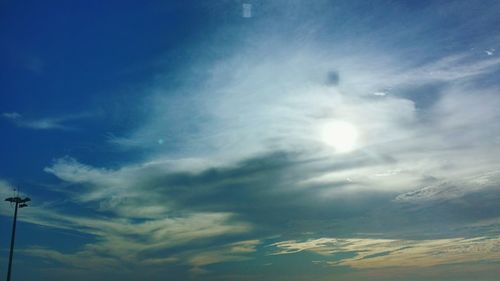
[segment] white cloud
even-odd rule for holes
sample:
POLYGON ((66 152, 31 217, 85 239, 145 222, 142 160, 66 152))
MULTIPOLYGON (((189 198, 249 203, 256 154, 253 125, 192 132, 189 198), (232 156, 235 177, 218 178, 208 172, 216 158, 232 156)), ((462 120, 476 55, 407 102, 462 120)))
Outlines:
POLYGON ((195 69, 207 69, 205 79, 199 80, 197 85, 167 91, 161 81, 148 92, 150 110, 145 123, 131 131, 129 135, 113 138, 112 143, 123 147, 132 146, 149 149, 151 160, 195 158, 212 163, 234 163, 258 155, 281 150, 294 152, 310 158, 325 157, 340 165, 354 158, 369 165, 325 174, 303 179, 303 183, 351 179, 350 189, 358 191, 365 189, 404 192, 418 188, 433 178, 437 182, 471 176, 495 168, 494 164, 498 156, 494 133, 499 131, 500 117, 497 109, 500 105, 500 101, 495 88, 488 89, 472 83, 479 75, 487 75, 500 67, 500 59, 479 59, 468 53, 451 54, 432 61, 423 61, 413 58, 404 63, 394 54, 382 53, 375 48, 343 55, 342 43, 327 48, 313 43, 298 47, 293 44, 273 48, 274 41, 253 39, 247 47, 241 48, 238 53, 223 60, 201 65, 195 69), (321 125, 339 120, 353 124, 359 134, 354 150, 346 155, 338 155, 322 141, 321 125), (417 86, 432 85, 437 83, 442 86, 441 92, 429 98, 435 101, 426 108, 419 108, 415 105, 421 97, 408 98, 404 92, 417 86), (326 84, 327 75, 333 70, 338 73, 339 85, 326 84), (378 89, 392 89, 390 95, 378 89), (160 135, 164 145, 156 145, 160 135), (273 49, 273 56, 268 55, 268 49, 273 49), (447 168, 451 165, 455 166, 455 172, 447 168), (403 171, 397 174, 386 171, 403 171), (372 95, 385 96, 379 99, 372 95))
MULTIPOLYGON (((142 257, 142 252, 160 253, 166 249, 186 244, 193 241, 201 241, 214 237, 231 235, 248 232, 252 227, 247 224, 233 221, 231 213, 193 213, 181 216, 159 219, 153 219, 143 222, 135 222, 124 217, 111 219, 58 214, 57 210, 49 210, 39 207, 24 210, 21 220, 34 224, 94 235, 95 242, 84 245, 82 249, 69 253, 63 253, 53 250, 41 248, 27 249, 26 254, 52 259, 70 266, 92 269, 98 260, 107 260, 98 267, 104 269, 110 264, 119 265, 124 262, 131 263, 156 263, 160 261, 142 257)), ((161 255, 158 259, 168 262, 173 260, 161 255)))
MULTIPOLYGON (((81 206, 94 202, 99 203, 100 208, 87 216, 61 212, 58 207, 36 204, 34 207, 23 209, 23 214, 19 220, 37 225, 90 235, 94 241, 90 242, 73 252, 66 253, 51 249, 36 247, 22 250, 26 254, 62 263, 71 267, 106 271, 110 268, 119 268, 125 264, 151 265, 161 263, 170 263, 175 261, 188 264, 195 268, 200 268, 204 265, 218 262, 216 257, 220 251, 219 260, 224 261, 244 259, 241 255, 252 243, 231 244, 222 250, 204 253, 213 258, 211 262, 200 263, 201 253, 197 251, 174 258, 160 254, 165 250, 188 244, 194 241, 201 245, 216 237, 228 237, 250 232, 254 228, 251 224, 238 220, 234 214, 229 212, 207 212, 187 210, 172 210, 167 202, 155 197, 165 197, 160 193, 134 185, 140 183, 140 178, 152 174, 158 175, 170 170, 175 171, 170 162, 151 163, 116 171, 96 168, 81 164, 70 158, 63 158, 45 170, 80 189, 77 193, 67 192, 71 199, 81 206), (155 253, 156 258, 144 257, 143 252, 155 253), (226 255, 225 250, 229 251, 226 255)), ((10 185, 4 181, 0 181, 0 193, 6 196, 10 191, 10 185)), ((6 204, 0 208, 2 215, 11 215, 11 211, 6 204)), ((41 199, 33 198, 33 202, 41 202, 41 199)))
POLYGON ((3 113, 2 116, 9 119, 17 119, 22 117, 19 113, 15 112, 5 112, 7 113, 3 113))
POLYGON ((248 255, 256 251, 256 247, 260 242, 257 240, 246 240, 221 246, 211 250, 199 252, 192 254, 188 254, 189 257, 188 262, 192 267, 191 271, 194 273, 207 273, 202 267, 209 265, 214 264, 225 262, 232 262, 248 260, 249 259, 248 255))
POLYGON ((74 130, 75 128, 66 124, 71 121, 77 120, 91 116, 87 114, 70 115, 61 117, 53 118, 29 119, 20 114, 16 112, 7 112, 2 114, 3 117, 9 120, 19 127, 32 129, 37 130, 74 130))
MULTIPOLYGON (((76 194, 68 193, 73 200, 81 206, 87 204, 91 201, 100 203, 101 208, 94 211, 92 215, 87 216, 61 212, 58 207, 36 204, 30 208, 23 209, 23 215, 17 219, 25 222, 61 230, 86 234, 91 236, 93 240, 74 252, 62 252, 52 249, 37 247, 22 249, 23 253, 59 263, 78 269, 89 269, 106 272, 111 268, 118 270, 127 264, 135 264, 135 266, 165 264, 176 262, 191 265, 193 270, 200 269, 205 265, 226 261, 246 260, 245 254, 253 251, 255 241, 245 241, 206 251, 192 250, 188 247, 185 253, 179 253, 174 257, 165 255, 161 252, 196 241, 201 247, 212 239, 219 237, 228 237, 250 232, 254 228, 251 224, 238 220, 234 214, 229 212, 207 212, 187 210, 172 210, 164 200, 153 200, 160 195, 154 191, 135 186, 140 183, 140 178, 174 171, 178 168, 172 166, 172 162, 156 162, 118 170, 98 169, 82 164, 71 158, 66 157, 55 162, 53 166, 44 170, 81 189, 76 194), (153 253, 155 258, 142 255, 146 252, 153 253)), ((5 181, 0 181, 0 194, 6 196, 11 195, 11 186, 5 181)), ((5 204, 0 207, 1 214, 10 216, 12 210, 5 204)), ((33 198, 33 202, 41 202, 41 199, 33 198)))
POLYGON ((495 169, 499 154, 492 133, 500 131, 499 98, 494 89, 481 88, 470 82, 471 78, 486 74, 499 67, 500 60, 475 60, 468 54, 451 55, 438 60, 414 66, 410 63, 403 64, 389 54, 368 50, 346 57, 336 48, 321 50, 311 46, 281 48, 271 57, 267 55, 268 45, 262 46, 256 41, 236 55, 198 68, 207 69, 207 75, 195 85, 167 91, 161 81, 148 92, 148 115, 145 122, 124 137, 111 137, 110 142, 116 145, 150 148, 151 155, 145 160, 112 169, 93 167, 69 158, 61 158, 44 170, 73 185, 76 190, 69 190, 73 199, 82 204, 98 203, 100 210, 129 218, 142 218, 155 219, 169 214, 176 198, 167 198, 172 202, 164 202, 160 189, 168 190, 169 186, 157 186, 154 180, 178 171, 193 174, 209 168, 234 165, 246 159, 272 152, 283 150, 315 162, 311 165, 338 166, 343 168, 302 175, 289 190, 320 184, 333 186, 317 192, 322 197, 331 198, 368 190, 394 193, 398 203, 413 190, 432 184, 434 191, 426 197, 438 197, 445 193, 464 194, 478 189, 463 187, 459 193, 440 184, 452 180, 459 186, 467 186, 467 178, 495 169), (322 124, 342 119, 357 128, 359 136, 354 150, 344 155, 337 154, 320 140, 322 124), (417 108, 416 101, 405 96, 405 88, 442 82, 443 90, 432 98, 436 101, 425 109, 417 108), (339 83, 333 86, 325 81, 333 68, 338 74, 339 83), (373 97, 373 93, 381 93, 377 89, 391 89, 391 94, 380 98, 373 97), (345 183, 339 188, 337 182, 345 183), (159 146, 158 139, 164 140, 159 146))
POLYGON ((448 200, 462 197, 466 194, 476 192, 487 189, 494 190, 499 190, 498 183, 500 180, 500 170, 482 173, 471 177, 461 178, 456 181, 450 180, 446 182, 442 182, 432 185, 423 187, 419 189, 398 195, 395 200, 399 202, 412 202, 414 203, 431 201, 436 200, 448 200))
POLYGON ((407 73, 403 73, 399 78, 399 79, 403 78, 406 82, 417 83, 422 83, 434 81, 442 81, 455 82, 461 79, 473 78, 479 75, 487 73, 499 68, 500 64, 500 59, 489 59, 477 60, 477 58, 470 54, 464 53, 462 54, 451 55, 440 59, 433 63, 430 63, 421 67, 414 69, 407 73))
POLYGON ((334 261, 326 261, 333 266, 348 266, 359 269, 402 267, 429 267, 448 264, 455 264, 486 261, 500 261, 500 255, 497 250, 500 245, 500 237, 493 237, 455 238, 425 240, 374 239, 359 239, 349 238, 345 239, 329 238, 312 239, 302 242, 291 240, 271 244, 278 249, 270 254, 277 255, 290 254, 305 251, 313 252, 327 257, 342 253, 355 253, 355 257, 343 258, 338 258, 334 261))

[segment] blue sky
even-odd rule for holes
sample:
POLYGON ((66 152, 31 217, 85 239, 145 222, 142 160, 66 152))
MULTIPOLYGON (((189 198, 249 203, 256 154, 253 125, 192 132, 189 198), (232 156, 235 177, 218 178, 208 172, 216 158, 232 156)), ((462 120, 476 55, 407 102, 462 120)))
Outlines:
MULTIPOLYGON (((165 280, 295 280, 492 280, 499 274, 500 220, 500 82, 500 36, 495 28, 500 22, 498 1, 262 1, 70 1, 7 1, 0 3, 0 132, 0 195, 9 197, 15 188, 34 201, 20 212, 13 275, 18 280, 165 280)), ((0 275, 6 271, 12 208, 7 203, 0 205, 0 275)))

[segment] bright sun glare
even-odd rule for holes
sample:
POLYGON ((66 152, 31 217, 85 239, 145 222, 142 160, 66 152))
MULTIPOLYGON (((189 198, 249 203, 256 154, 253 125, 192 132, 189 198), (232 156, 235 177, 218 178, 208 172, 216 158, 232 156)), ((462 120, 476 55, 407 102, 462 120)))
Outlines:
POLYGON ((355 147, 358 136, 358 131, 351 123, 343 121, 334 121, 325 124, 321 129, 321 140, 328 145, 333 147, 336 152, 343 153, 352 151, 355 147))

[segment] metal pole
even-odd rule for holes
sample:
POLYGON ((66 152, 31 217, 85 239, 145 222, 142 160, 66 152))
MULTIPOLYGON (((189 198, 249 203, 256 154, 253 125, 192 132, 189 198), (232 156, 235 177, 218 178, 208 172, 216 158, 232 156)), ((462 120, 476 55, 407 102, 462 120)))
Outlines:
POLYGON ((18 197, 9 197, 4 200, 11 203, 15 203, 15 209, 13 222, 12 233, 10 248, 9 259, 7 277, 7 281, 11 281, 11 276, 12 262, 14 249, 15 237, 16 227, 18 208, 22 208, 28 206, 26 203, 32 200, 31 199, 27 197, 23 199, 17 196, 18 197))
POLYGON ((17 201, 16 200, 15 205, 14 219, 13 221, 12 234, 10 248, 9 261, 8 266, 7 281, 10 281, 11 279, 11 270, 12 262, 14 247, 15 238, 16 226, 17 217, 18 207, 19 202, 17 201))

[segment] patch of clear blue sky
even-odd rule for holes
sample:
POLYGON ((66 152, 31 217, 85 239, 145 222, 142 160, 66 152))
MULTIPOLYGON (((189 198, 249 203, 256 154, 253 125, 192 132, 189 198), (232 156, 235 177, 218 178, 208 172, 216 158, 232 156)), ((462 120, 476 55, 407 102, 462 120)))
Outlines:
MULTIPOLYGON (((0 126, 3 133, 1 151, 6 160, 1 163, 2 178, 20 178, 27 174, 38 174, 50 159, 68 154, 76 154, 91 163, 102 164, 112 162, 114 157, 121 158, 104 148, 106 131, 127 130, 126 124, 116 122, 119 114, 134 114, 116 108, 132 106, 135 98, 140 98, 140 94, 134 94, 134 84, 147 82, 158 70, 155 61, 171 49, 181 48, 187 42, 212 28, 206 24, 206 15, 195 5, 173 1, 151 1, 145 4, 134 1, 109 1, 105 3, 73 1, 61 1, 49 4, 39 1, 3 1, 1 11, 0 37, 4 43, 0 46, 0 56, 2 61, 0 81, 2 86, 0 100, 3 112, 17 112, 31 119, 64 116, 85 113, 102 117, 106 112, 106 118, 90 118, 76 122, 75 127, 85 127, 84 131, 77 130, 73 132, 53 130, 43 132, 18 128, 2 120, 0 126), (38 69, 33 69, 32 63, 39 63, 38 69)), ((162 70, 177 66, 182 59, 162 62, 162 70)), ((126 121, 131 121, 135 117, 131 116, 126 121)))

